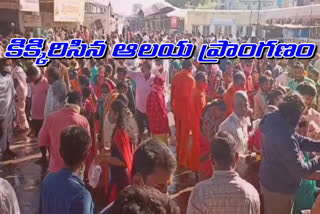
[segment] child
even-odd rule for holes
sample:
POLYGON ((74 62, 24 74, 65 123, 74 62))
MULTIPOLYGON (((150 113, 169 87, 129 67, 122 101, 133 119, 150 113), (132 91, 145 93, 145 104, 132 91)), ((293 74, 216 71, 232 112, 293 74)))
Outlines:
MULTIPOLYGON (((44 112, 47 94, 48 93, 49 85, 47 80, 41 72, 39 68, 34 65, 30 66, 26 72, 27 76, 27 82, 32 84, 31 85, 31 105, 32 123, 31 123, 35 132, 35 136, 33 137, 38 137, 39 132, 42 126, 44 118, 44 112)), ((40 149, 42 156, 40 161, 42 162, 46 162, 47 161, 46 154, 47 149, 44 147, 40 147, 40 149)))

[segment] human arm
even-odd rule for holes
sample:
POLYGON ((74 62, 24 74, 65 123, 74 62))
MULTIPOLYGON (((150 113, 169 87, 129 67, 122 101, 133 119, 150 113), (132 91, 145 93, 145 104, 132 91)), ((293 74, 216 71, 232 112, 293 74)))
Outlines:
POLYGON ((302 136, 298 134, 296 134, 296 138, 298 139, 300 148, 302 151, 309 152, 320 152, 320 142, 319 140, 315 140, 302 136))
POLYGON ((135 80, 140 76, 138 75, 142 75, 141 72, 139 72, 133 71, 128 69, 127 74, 127 76, 131 79, 135 80))
POLYGON ((118 158, 117 157, 109 156, 111 155, 105 152, 103 153, 102 153, 96 157, 95 162, 96 164, 100 164, 106 162, 111 165, 116 166, 122 167, 126 168, 126 164, 118 158))
POLYGON ((258 96, 256 95, 254 96, 254 100, 253 115, 254 119, 257 119, 261 117, 260 112, 263 112, 263 107, 261 105, 262 103, 260 101, 258 96))
POLYGON ((50 130, 52 117, 50 115, 44 122, 44 123, 41 129, 40 130, 38 137, 38 142, 39 146, 44 146, 49 147, 50 145, 50 136, 49 132, 50 130))
POLYGON ((309 160, 311 161, 306 162, 302 156, 301 158, 301 152, 299 148, 299 142, 294 138, 292 137, 287 139, 283 138, 279 139, 278 142, 285 142, 280 145, 279 146, 278 151, 284 151, 280 153, 282 153, 282 157, 281 159, 286 166, 289 171, 290 175, 295 176, 302 178, 305 178, 317 170, 320 170, 320 167, 319 156, 317 156, 313 159, 309 160))

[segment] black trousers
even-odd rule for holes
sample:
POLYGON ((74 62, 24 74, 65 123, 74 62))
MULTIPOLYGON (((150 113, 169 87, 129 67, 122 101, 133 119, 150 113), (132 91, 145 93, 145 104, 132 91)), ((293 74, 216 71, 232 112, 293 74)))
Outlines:
POLYGON ((42 126, 43 122, 43 120, 38 120, 32 119, 31 123, 32 125, 32 127, 35 131, 36 137, 38 137, 38 135, 42 126))
POLYGON ((139 131, 139 135, 141 136, 144 132, 145 129, 147 129, 150 134, 149 122, 146 114, 145 114, 141 112, 137 109, 136 112, 135 116, 137 123, 139 131))

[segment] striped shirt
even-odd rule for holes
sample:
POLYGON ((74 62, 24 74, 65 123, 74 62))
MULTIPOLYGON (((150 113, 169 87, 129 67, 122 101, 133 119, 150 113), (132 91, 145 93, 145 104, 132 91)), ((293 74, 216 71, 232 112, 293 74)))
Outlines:
POLYGON ((236 172, 232 171, 216 171, 214 175, 210 179, 203 181, 196 185, 190 197, 187 210, 187 214, 260 214, 260 202, 258 193, 256 189, 250 184, 241 178, 236 172))

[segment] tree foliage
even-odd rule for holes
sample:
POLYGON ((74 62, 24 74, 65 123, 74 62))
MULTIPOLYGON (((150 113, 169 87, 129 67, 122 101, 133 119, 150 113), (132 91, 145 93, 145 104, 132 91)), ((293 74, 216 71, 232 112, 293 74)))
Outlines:
POLYGON ((166 1, 174 6, 181 8, 196 7, 200 6, 198 5, 204 2, 206 0, 166 0, 166 1))

